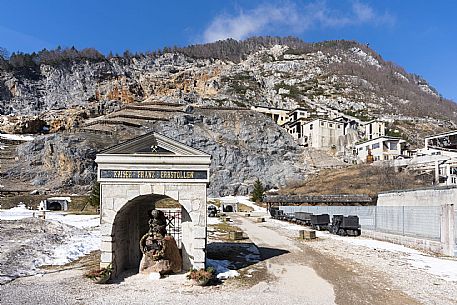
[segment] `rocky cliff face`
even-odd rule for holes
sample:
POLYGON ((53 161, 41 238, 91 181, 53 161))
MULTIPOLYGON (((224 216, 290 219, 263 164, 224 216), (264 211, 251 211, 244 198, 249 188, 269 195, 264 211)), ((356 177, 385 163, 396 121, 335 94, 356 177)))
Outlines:
POLYGON ((0 132, 15 133, 50 133, 18 148, 18 161, 7 170, 0 170, 2 179, 26 183, 38 188, 87 190, 95 175, 94 158, 97 151, 126 139, 154 130, 212 155, 213 159, 210 193, 214 195, 246 193, 254 179, 259 178, 269 186, 280 186, 303 178, 308 170, 300 148, 295 144, 288 134, 266 117, 247 110, 215 110, 227 107, 248 108, 254 104, 284 108, 326 106, 366 120, 380 117, 389 122, 389 132, 406 137, 412 142, 422 143, 423 135, 457 128, 457 105, 443 98, 424 80, 383 59, 371 49, 355 42, 340 41, 306 44, 296 41, 292 43, 274 44, 257 46, 239 55, 237 60, 218 55, 220 50, 211 49, 215 45, 203 46, 217 55, 194 56, 187 48, 159 54, 92 60, 35 65, 32 70, 0 66, 0 132), (191 113, 175 112, 165 109, 167 116, 146 108, 142 114, 135 113, 129 106, 144 100, 192 105, 196 111, 191 113), (110 122, 99 121, 100 128, 85 128, 97 118, 109 118, 110 122), (124 109, 123 115, 118 114, 119 109, 124 109), (205 110, 204 105, 214 109, 205 110), (92 132, 103 132, 102 136, 92 132))
POLYGON ((55 134, 38 137, 35 141, 21 145, 18 150, 19 158, 17 165, 9 170, 5 178, 15 180, 32 185, 34 188, 43 189, 77 191, 83 192, 89 188, 96 175, 94 159, 97 151, 106 148, 126 139, 128 135, 133 135, 150 131, 157 132, 210 154, 212 158, 209 195, 216 196, 238 194, 247 194, 252 187, 253 182, 257 177, 268 187, 279 187, 291 182, 304 180, 308 168, 303 158, 303 151, 285 131, 260 114, 249 110, 239 112, 203 109, 197 109, 190 113, 177 115, 169 121, 152 123, 141 130, 133 128, 113 135, 102 135, 85 132, 55 134))
POLYGON ((203 105, 226 106, 247 106, 260 104, 283 108, 292 108, 299 105, 320 104, 361 117, 369 118, 389 116, 394 120, 405 116, 422 118, 427 117, 438 119, 444 123, 457 122, 457 105, 444 99, 420 77, 408 73, 394 64, 385 61, 371 49, 355 42, 343 41, 331 41, 306 47, 283 45, 260 47, 237 62, 222 59, 189 57, 181 53, 166 53, 162 55, 143 55, 131 58, 116 57, 96 62, 86 61, 56 65, 40 64, 35 74, 26 76, 14 70, 0 69, 0 114, 39 115, 47 111, 80 107, 97 109, 99 102, 115 100, 124 103, 143 100, 148 97, 164 100, 178 100, 203 105))

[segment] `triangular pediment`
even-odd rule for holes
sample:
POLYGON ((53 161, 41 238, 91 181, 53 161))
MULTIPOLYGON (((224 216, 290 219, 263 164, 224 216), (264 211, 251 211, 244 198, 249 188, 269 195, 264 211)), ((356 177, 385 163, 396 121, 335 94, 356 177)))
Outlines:
POLYGON ((178 142, 162 135, 152 132, 147 134, 137 137, 109 148, 101 152, 101 154, 134 154, 155 155, 159 155, 200 156, 207 156, 207 154, 203 152, 178 142))

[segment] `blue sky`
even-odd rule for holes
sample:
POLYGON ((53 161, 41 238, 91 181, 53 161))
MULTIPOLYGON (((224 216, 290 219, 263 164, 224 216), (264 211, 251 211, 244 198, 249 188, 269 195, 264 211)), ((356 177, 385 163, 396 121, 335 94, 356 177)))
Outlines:
POLYGON ((225 0, 161 1, 145 0, 127 1, 81 0, 77 1, 25 0, 14 1, 0 0, 0 46, 7 48, 10 52, 17 51, 30 52, 58 46, 93 47, 106 54, 110 51, 121 53, 128 48, 132 52, 151 50, 175 45, 182 46, 228 38, 242 39, 255 35, 297 36, 308 42, 336 39, 356 40, 367 43, 385 59, 392 61, 403 67, 409 72, 421 75, 445 97, 457 101, 457 1, 386 0, 380 1, 358 0, 313 0, 261 1, 225 0))

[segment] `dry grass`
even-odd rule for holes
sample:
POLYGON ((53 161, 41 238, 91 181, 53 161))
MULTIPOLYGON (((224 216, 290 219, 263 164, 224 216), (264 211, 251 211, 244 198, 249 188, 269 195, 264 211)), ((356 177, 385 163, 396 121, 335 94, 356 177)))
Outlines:
POLYGON ((227 233, 227 237, 228 236, 228 232, 236 231, 240 231, 242 230, 238 227, 226 222, 221 223, 212 225, 209 225, 213 227, 214 227, 217 232, 223 233, 227 233))
POLYGON ((238 207, 239 212, 251 212, 255 210, 251 207, 241 203, 240 204, 239 202, 238 207))
POLYGON ((412 189, 431 185, 433 178, 429 175, 420 175, 416 173, 408 172, 395 172, 394 168, 389 166, 359 165, 340 169, 326 169, 320 171, 299 186, 295 185, 281 190, 282 194, 302 194, 311 195, 334 194, 366 194, 374 196, 380 192, 393 190, 412 189))
POLYGON ((48 272, 52 272, 65 270, 76 269, 80 269, 89 270, 99 268, 100 262, 100 250, 95 250, 86 255, 83 256, 71 262, 64 265, 44 265, 38 268, 45 270, 48 272))

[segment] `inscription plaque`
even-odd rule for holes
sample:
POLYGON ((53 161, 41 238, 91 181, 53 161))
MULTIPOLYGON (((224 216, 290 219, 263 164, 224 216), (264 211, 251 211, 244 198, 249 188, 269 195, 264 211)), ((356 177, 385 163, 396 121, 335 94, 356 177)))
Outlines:
POLYGON ((194 180, 207 179, 207 171, 196 171, 188 170, 190 171, 180 170, 108 170, 102 169, 104 170, 100 170, 100 178, 115 179, 167 179, 190 180, 194 180))

